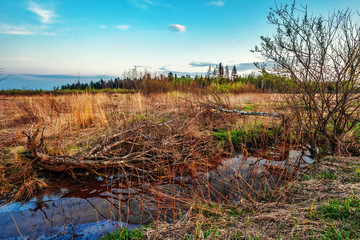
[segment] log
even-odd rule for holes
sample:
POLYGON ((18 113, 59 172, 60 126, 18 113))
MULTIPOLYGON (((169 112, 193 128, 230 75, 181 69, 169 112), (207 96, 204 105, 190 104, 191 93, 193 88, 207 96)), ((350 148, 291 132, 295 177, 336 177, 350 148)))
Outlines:
POLYGON ((222 108, 216 108, 220 111, 226 113, 232 113, 241 115, 256 116, 267 116, 274 117, 278 118, 283 116, 283 115, 278 113, 264 112, 250 112, 244 111, 233 109, 229 110, 222 108))
POLYGON ((284 116, 283 114, 267 112, 252 112, 244 111, 233 109, 226 109, 222 107, 216 105, 206 104, 202 104, 204 105, 214 109, 216 109, 222 112, 227 113, 232 113, 241 115, 254 116, 266 116, 279 118, 284 116))
POLYGON ((185 174, 192 171, 196 165, 198 169, 212 167, 217 164, 223 153, 219 147, 215 147, 211 144, 212 138, 205 136, 196 137, 189 135, 186 128, 183 129, 179 128, 179 124, 185 124, 180 120, 172 126, 151 122, 144 122, 123 130, 107 138, 84 154, 80 156, 51 156, 47 154, 43 147, 44 138, 42 133, 39 142, 36 138, 40 132, 38 128, 34 133, 22 131, 27 138, 27 154, 37 166, 52 172, 62 172, 75 169, 86 169, 92 171, 118 169, 132 176, 139 177, 155 177, 168 178, 177 172, 181 171, 185 174))

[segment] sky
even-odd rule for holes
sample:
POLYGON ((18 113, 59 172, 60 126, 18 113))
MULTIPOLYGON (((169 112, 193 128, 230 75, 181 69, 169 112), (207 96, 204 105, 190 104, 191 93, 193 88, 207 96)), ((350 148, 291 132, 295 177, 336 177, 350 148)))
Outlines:
MULTIPOLYGON (((207 71, 208 66, 220 63, 231 66, 236 65, 242 73, 254 70, 253 62, 261 59, 255 54, 249 51, 261 42, 259 36, 268 36, 275 32, 274 27, 268 24, 267 18, 270 8, 278 4, 292 2, 285 0, 197 0, 5 0, 0 0, 0 66, 3 76, 30 76, 30 87, 33 76, 65 75, 82 76, 100 75, 113 76, 122 76, 124 72, 134 67, 147 69, 152 72, 202 73, 207 71)), ((297 3, 308 7, 309 11, 317 15, 321 14, 325 15, 330 11, 349 8, 355 11, 360 9, 360 0, 298 0, 297 3)), ((14 79, 11 84, 0 81, 0 89, 11 86, 24 87, 22 82, 17 85, 14 79)))

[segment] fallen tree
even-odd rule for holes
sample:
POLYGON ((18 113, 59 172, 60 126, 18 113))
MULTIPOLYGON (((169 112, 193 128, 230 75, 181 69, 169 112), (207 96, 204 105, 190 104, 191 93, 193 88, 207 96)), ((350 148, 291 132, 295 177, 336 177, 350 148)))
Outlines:
POLYGON ((202 105, 209 108, 215 109, 221 112, 228 113, 236 114, 240 115, 249 116, 266 116, 280 118, 280 117, 284 117, 284 114, 277 113, 273 112, 266 112, 248 111, 244 111, 235 109, 227 108, 222 107, 217 105, 211 104, 201 103, 201 105, 202 105))
POLYGON ((216 166, 221 160, 224 153, 218 145, 214 143, 211 136, 194 136, 188 128, 188 122, 179 119, 168 123, 162 123, 147 121, 142 121, 137 123, 130 127, 124 128, 118 133, 108 137, 81 156, 51 156, 47 154, 43 147, 44 139, 43 131, 39 140, 37 140, 40 130, 38 129, 33 133, 24 131, 23 133, 27 138, 27 156, 35 161, 33 163, 47 170, 55 172, 71 171, 74 169, 85 169, 93 171, 113 171, 115 167, 121 171, 125 171, 133 177, 138 177, 150 176, 153 178, 172 178, 177 174, 189 174, 194 170, 208 169, 216 166))

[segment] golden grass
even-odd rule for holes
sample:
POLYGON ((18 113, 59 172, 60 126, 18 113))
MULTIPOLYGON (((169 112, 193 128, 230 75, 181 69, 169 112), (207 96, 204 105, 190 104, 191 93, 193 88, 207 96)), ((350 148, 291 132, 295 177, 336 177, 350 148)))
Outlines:
MULTIPOLYGON (((18 144, 23 145, 24 137, 20 134, 24 130, 40 128, 45 127, 45 134, 48 138, 47 144, 49 149, 57 148, 62 151, 51 150, 54 152, 66 153, 66 146, 76 145, 78 141, 86 141, 90 143, 98 137, 102 137, 110 131, 117 131, 112 129, 117 129, 133 121, 141 119, 148 119, 161 121, 165 121, 172 118, 174 114, 182 114, 185 116, 191 113, 195 101, 207 99, 210 96, 173 91, 173 92, 144 95, 139 93, 133 94, 108 94, 104 93, 92 94, 87 93, 81 94, 51 96, 47 95, 11 97, 5 96, 1 97, 0 112, 0 139, 4 141, 4 147, 18 144), (103 131, 103 135, 98 133, 103 131)), ((274 94, 250 93, 252 94, 231 94, 226 97, 231 107, 236 107, 239 109, 252 105, 256 111, 270 111, 272 102, 278 97, 274 94)), ((209 122, 206 124, 218 124, 209 122)))
MULTIPOLYGON (((53 95, 19 96, 15 97, 1 96, 0 115, 0 156, 3 160, 0 165, 11 163, 13 169, 20 171, 18 175, 30 179, 21 191, 28 188, 30 192, 44 185, 32 179, 34 171, 29 163, 20 160, 18 154, 21 149, 15 146, 26 146, 26 138, 21 132, 26 131, 45 128, 45 138, 43 150, 47 154, 55 156, 66 155, 76 156, 81 154, 114 133, 137 121, 146 121, 171 126, 173 122, 187 122, 187 134, 197 140, 205 135, 211 135, 211 129, 214 127, 218 128, 225 125, 238 125, 247 124, 240 118, 228 115, 217 115, 195 106, 196 101, 205 101, 210 96, 198 94, 174 91, 165 93, 157 93, 145 95, 139 93, 133 94, 110 94, 102 93, 92 94, 88 93, 68 95, 53 95)), ((273 98, 277 95, 255 93, 257 94, 231 94, 226 97, 229 104, 240 109, 250 104, 255 106, 257 110, 269 111, 271 104, 266 98, 273 98)), ((3 189, 11 190, 5 187, 7 179, 3 176, 0 180, 4 185, 3 189)), ((4 172, 6 168, 1 168, 0 177, 4 172)), ((28 195, 19 193, 18 197, 28 195)))
POLYGON ((92 126, 106 126, 108 123, 106 119, 105 113, 103 109, 105 105, 109 103, 108 97, 104 94, 94 95, 86 93, 80 94, 72 95, 68 104, 71 106, 71 111, 70 120, 66 119, 65 121, 70 122, 69 125, 70 129, 76 130, 79 128, 86 128, 92 126))

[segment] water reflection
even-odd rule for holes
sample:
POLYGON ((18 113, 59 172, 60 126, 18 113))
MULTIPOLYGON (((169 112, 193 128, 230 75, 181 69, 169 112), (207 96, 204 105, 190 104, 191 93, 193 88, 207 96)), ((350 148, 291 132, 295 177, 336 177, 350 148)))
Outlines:
POLYGON ((105 233, 125 226, 132 228, 155 221, 160 220, 171 222, 183 215, 194 201, 194 197, 233 204, 237 204, 240 198, 244 197, 250 200, 259 198, 265 188, 268 190, 275 187, 282 181, 293 177, 298 173, 292 169, 304 167, 313 160, 305 153, 298 151, 290 151, 289 158, 284 161, 273 161, 258 157, 244 157, 240 155, 235 158, 226 160, 221 166, 214 170, 202 172, 195 172, 191 175, 182 176, 180 172, 172 181, 162 182, 160 178, 157 182, 147 183, 141 182, 131 186, 125 183, 121 175, 114 175, 109 179, 89 177, 76 181, 69 177, 56 178, 56 183, 42 195, 36 197, 25 203, 10 203, 0 207, 0 239, 15 239, 23 237, 31 239, 82 239, 86 238, 93 239, 105 233))

